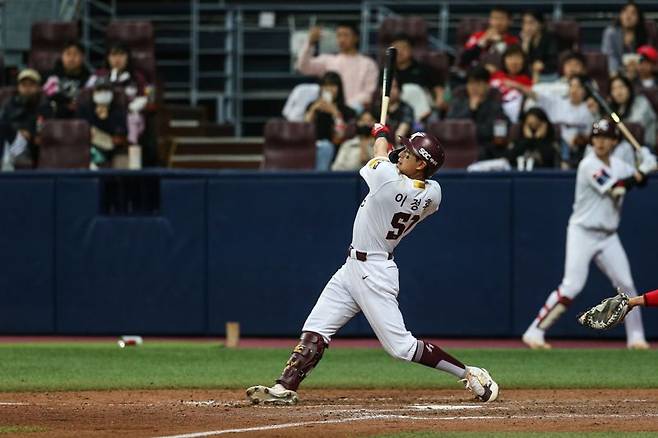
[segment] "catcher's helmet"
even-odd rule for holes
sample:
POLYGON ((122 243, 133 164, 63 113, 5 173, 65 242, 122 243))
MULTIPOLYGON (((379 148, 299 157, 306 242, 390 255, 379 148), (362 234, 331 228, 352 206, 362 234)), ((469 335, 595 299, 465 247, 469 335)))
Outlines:
POLYGON ((590 139, 595 136, 601 136, 616 139, 620 139, 620 134, 618 129, 616 125, 611 120, 603 118, 597 121, 592 125, 590 139))
POLYGON ((439 140, 434 136, 430 134, 422 132, 416 132, 409 138, 399 136, 400 142, 403 146, 390 152, 389 158, 392 163, 397 163, 400 153, 405 149, 409 150, 412 154, 427 163, 426 172, 426 176, 429 177, 435 173, 445 162, 445 152, 439 140))

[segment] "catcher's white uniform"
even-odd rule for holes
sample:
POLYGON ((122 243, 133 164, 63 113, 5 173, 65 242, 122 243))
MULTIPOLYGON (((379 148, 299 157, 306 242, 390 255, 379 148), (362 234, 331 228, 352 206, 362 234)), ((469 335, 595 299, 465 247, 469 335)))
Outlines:
MULTIPOLYGON (((634 167, 613 155, 608 166, 593 153, 589 153, 581 162, 578 168, 574 204, 567 231, 565 267, 564 277, 558 289, 552 292, 537 316, 524 335, 525 342, 532 344, 533 339, 541 338, 543 343, 543 331, 548 329, 566 309, 569 304, 581 291, 587 279, 590 263, 593 259, 599 268, 610 280, 615 287, 619 287, 630 296, 636 296, 636 291, 626 254, 617 233, 624 196, 615 199, 608 193, 617 181, 631 176, 637 171, 634 167)), ((629 345, 645 341, 640 311, 631 313, 627 318, 625 326, 629 345)))
POLYGON ((319 332, 328 343, 330 338, 358 312, 362 311, 385 349, 390 354, 401 359, 412 360, 418 341, 406 328, 396 299, 399 291, 398 270, 391 254, 402 238, 408 235, 417 224, 438 210, 442 195, 440 185, 434 180, 421 181, 411 179, 399 173, 397 167, 385 158, 378 157, 369 161, 359 172, 371 189, 359 207, 353 227, 353 237, 346 262, 331 278, 304 324, 303 331, 319 332))

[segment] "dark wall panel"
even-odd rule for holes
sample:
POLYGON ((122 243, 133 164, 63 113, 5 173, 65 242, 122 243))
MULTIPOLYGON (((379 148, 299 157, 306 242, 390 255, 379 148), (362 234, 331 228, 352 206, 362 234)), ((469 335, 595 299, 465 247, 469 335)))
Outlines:
POLYGON ((162 214, 156 217, 115 217, 99 215, 99 178, 89 179, 61 179, 57 186, 57 238, 59 243, 57 251, 57 332, 62 333, 138 333, 185 334, 204 333, 206 328, 205 311, 205 180, 161 180, 162 214))
POLYGON ((18 178, 14 179, 0 179, 0 333, 48 333, 54 331, 54 301, 55 297, 54 282, 54 226, 53 222, 54 200, 54 184, 52 180, 44 179, 18 178))
MULTIPOLYGON (((360 201, 358 183, 355 177, 336 178, 311 176, 299 176, 286 179, 273 177, 221 179, 209 182, 208 191, 209 297, 209 323, 211 333, 223 333, 226 321, 241 321, 243 333, 249 335, 296 335, 326 283, 337 269, 344 263, 348 246, 351 240, 352 223, 360 201)), ((356 333, 361 325, 354 321, 340 332, 344 334, 356 333)))

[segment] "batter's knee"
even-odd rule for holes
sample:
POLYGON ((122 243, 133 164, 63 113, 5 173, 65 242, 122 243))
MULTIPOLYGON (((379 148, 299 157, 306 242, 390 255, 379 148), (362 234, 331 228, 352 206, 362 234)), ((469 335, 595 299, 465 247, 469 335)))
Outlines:
POLYGON ((411 361, 415 352, 417 345, 417 341, 415 338, 411 337, 412 338, 401 343, 393 345, 388 345, 384 344, 384 348, 387 353, 393 357, 400 360, 407 361, 411 361))

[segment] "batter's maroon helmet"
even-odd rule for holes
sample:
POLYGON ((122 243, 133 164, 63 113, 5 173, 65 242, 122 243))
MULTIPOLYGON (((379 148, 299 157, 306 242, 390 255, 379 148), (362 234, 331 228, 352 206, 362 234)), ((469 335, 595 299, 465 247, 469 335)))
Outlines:
POLYGON ((620 134, 616 124, 608 119, 604 118, 595 122, 592 126, 591 132, 590 139, 595 136, 601 136, 616 139, 620 139, 620 134))
POLYGON ((394 150, 389 154, 389 158, 392 163, 396 163, 402 150, 407 149, 414 155, 427 163, 426 172, 426 177, 429 177, 441 168, 445 161, 445 152, 439 140, 433 135, 423 132, 416 132, 409 138, 399 136, 400 143, 404 146, 394 150))

